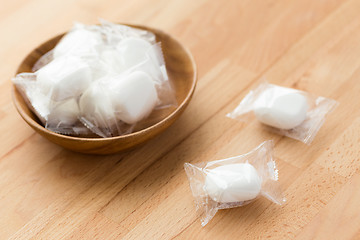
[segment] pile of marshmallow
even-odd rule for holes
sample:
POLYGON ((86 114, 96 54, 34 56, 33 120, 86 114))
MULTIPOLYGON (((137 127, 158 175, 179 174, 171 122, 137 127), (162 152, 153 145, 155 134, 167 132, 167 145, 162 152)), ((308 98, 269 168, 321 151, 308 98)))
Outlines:
POLYGON ((35 64, 33 69, 34 73, 22 73, 16 76, 13 81, 21 91, 28 101, 29 105, 47 128, 53 131, 64 134, 77 135, 95 134, 104 137, 118 136, 131 132, 135 124, 149 116, 155 108, 169 106, 176 103, 175 97, 168 78, 161 48, 160 43, 156 43, 155 35, 151 32, 103 21, 101 25, 86 26, 82 24, 75 24, 72 30, 63 37, 53 50, 46 54, 35 64))

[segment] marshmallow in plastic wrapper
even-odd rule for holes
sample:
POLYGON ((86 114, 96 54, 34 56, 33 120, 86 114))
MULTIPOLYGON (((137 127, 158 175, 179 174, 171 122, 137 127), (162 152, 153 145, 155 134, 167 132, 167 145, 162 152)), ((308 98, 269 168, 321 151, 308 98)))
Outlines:
POLYGON ((72 135, 89 135, 88 132, 104 137, 118 136, 132 132, 136 123, 148 117, 154 109, 159 109, 177 105, 175 94, 168 77, 160 42, 156 43, 155 35, 147 31, 111 23, 101 20, 101 25, 85 25, 78 23, 59 42, 52 50, 42 56, 35 64, 33 68, 34 73, 22 73, 13 78, 14 83, 23 96, 29 106, 47 128, 58 133, 72 135))
POLYGON ((219 209, 223 209, 239 207, 250 203, 262 195, 274 203, 281 205, 286 201, 281 192, 278 182, 278 171, 272 155, 273 147, 273 141, 269 140, 264 142, 256 148, 248 153, 234 157, 195 165, 189 163, 185 163, 184 167, 189 181, 192 193, 195 199, 196 208, 201 216, 201 223, 203 227, 212 219, 219 209))
POLYGON ((150 47, 147 55, 143 61, 123 72, 106 76, 93 83, 83 94, 80 98, 79 102, 81 115, 80 116, 81 122, 99 136, 105 137, 109 137, 131 133, 135 124, 149 116, 153 110, 164 108, 176 105, 176 98, 166 72, 165 65, 159 65, 159 63, 164 64, 161 49, 159 44, 155 44, 150 47))
POLYGON ((227 114, 228 117, 241 121, 247 121, 254 115, 262 123, 266 125, 270 131, 301 141, 309 145, 313 140, 324 122, 326 115, 335 109, 339 103, 335 100, 319 96, 315 96, 309 93, 295 89, 283 87, 267 83, 261 83, 256 89, 249 92, 240 103, 232 112, 227 114))
POLYGON ((67 135, 93 136, 94 134, 79 121, 78 118, 79 113, 77 100, 74 98, 70 98, 63 101, 54 101, 48 96, 51 95, 43 92, 36 81, 37 77, 35 73, 20 73, 13 80, 26 103, 32 111, 46 128, 54 132, 67 135))
POLYGON ((156 38, 153 33, 145 30, 134 28, 124 25, 112 23, 102 19, 100 19, 100 25, 87 25, 77 22, 75 23, 73 27, 68 33, 64 35, 55 48, 42 56, 34 65, 32 70, 35 72, 55 58, 66 55, 73 55, 91 57, 97 57, 100 49, 104 46, 108 46, 117 47, 117 45, 121 45, 122 40, 129 39, 139 39, 144 40, 141 44, 140 40, 134 43, 133 47, 143 46, 147 43, 152 45, 156 43, 156 38))

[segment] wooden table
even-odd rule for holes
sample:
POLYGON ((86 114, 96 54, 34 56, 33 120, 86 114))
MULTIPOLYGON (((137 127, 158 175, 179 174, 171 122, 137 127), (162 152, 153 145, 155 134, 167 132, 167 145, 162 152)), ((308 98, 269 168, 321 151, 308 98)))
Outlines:
POLYGON ((360 145, 360 0, 305 0, 287 1, 265 0, 220 1, 214 0, 137 1, 69 0, 58 1, 36 0, 2 0, 0 11, 0 55, 1 63, 0 128, 1 134, 0 189, 0 239, 80 239, 264 239, 360 239, 360 145), (199 73, 199 81, 193 100, 181 118, 165 132, 145 145, 130 152, 107 156, 82 155, 65 150, 45 140, 26 125, 17 113, 11 101, 11 78, 20 62, 30 50, 51 37, 69 29, 75 20, 86 23, 97 23, 98 16, 112 21, 146 24, 169 32, 190 48, 197 62, 199 73), (206 227, 202 228, 195 207, 183 166, 185 162, 195 163, 229 157, 247 152, 268 138, 275 140, 275 157, 280 170, 280 183, 288 202, 280 207, 263 198, 241 208, 220 211, 206 227), (258 84, 264 76, 271 83, 293 87, 338 100, 341 104, 327 119, 311 146, 264 131, 256 122, 245 124, 226 118, 225 114, 233 109, 249 90, 258 84))

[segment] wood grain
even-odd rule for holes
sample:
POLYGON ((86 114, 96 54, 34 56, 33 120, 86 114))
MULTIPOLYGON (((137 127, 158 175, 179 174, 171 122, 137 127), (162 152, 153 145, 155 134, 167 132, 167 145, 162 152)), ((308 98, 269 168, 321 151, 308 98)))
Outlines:
POLYGON ((256 0, 227 1, 203 0, 147 1, 84 0, 74 1, 17 0, 3 2, 0 11, 0 29, 4 37, 0 38, 1 79, 0 114, 1 147, 0 158, 0 216, 0 239, 266 239, 360 239, 359 208, 360 167, 359 162, 360 101, 358 97, 360 90, 360 0, 296 0, 292 1, 256 0), (144 145, 129 152, 106 156, 91 156, 71 152, 51 143, 36 133, 24 123, 11 103, 11 78, 27 53, 46 40, 69 29, 74 20, 96 24, 98 16, 111 21, 146 25, 163 30, 174 36, 194 54, 199 71, 198 87, 190 104, 178 121, 164 132, 144 145), (288 200, 281 208, 262 198, 244 207, 220 211, 206 227, 201 228, 182 163, 208 161, 245 153, 267 139, 275 140, 275 155, 280 171, 280 184, 288 200), (273 83, 293 87, 338 100, 341 104, 327 119, 311 146, 264 131, 256 122, 245 124, 226 118, 225 114, 233 109, 251 88, 257 85, 264 78, 273 83))

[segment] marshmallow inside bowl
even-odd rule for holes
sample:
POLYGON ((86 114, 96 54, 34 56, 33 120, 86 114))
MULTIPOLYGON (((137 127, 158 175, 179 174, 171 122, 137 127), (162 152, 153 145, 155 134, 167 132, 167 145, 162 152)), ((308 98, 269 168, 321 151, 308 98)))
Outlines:
MULTIPOLYGON (((26 104, 24 97, 18 88, 14 87, 13 99, 19 113, 29 125, 46 138, 64 147, 72 150, 86 153, 107 154, 122 151, 136 146, 154 137, 172 124, 182 113, 188 104, 195 88, 196 80, 196 69, 194 61, 189 51, 171 36, 159 30, 142 26, 136 26, 132 25, 131 27, 152 32, 156 37, 156 41, 161 43, 165 58, 167 74, 174 88, 176 98, 178 105, 173 107, 153 110, 150 115, 136 124, 132 133, 119 136, 102 138, 98 137, 93 138, 72 136, 67 136, 52 132, 44 128, 41 122, 26 104)), ((36 61, 43 55, 53 48, 58 43, 62 36, 58 36, 41 45, 28 55, 19 67, 17 72, 30 72, 36 61)), ((123 118, 128 122, 132 122, 138 116, 142 115, 144 111, 129 112, 131 118, 127 119, 122 116, 127 111, 122 110, 115 113, 119 118, 123 118)), ((153 104, 155 97, 150 91, 148 95, 150 105, 153 104)), ((126 104, 120 102, 119 105, 126 110, 126 104)), ((73 120, 70 115, 66 120, 70 122, 73 120)), ((160 91, 157 97, 161 96, 164 93, 160 91)), ((79 104, 82 95, 77 100, 79 104)), ((116 87, 111 91, 116 92, 116 87)), ((145 74, 149 74, 145 70, 145 74)), ((162 83, 158 81, 156 84, 162 83)))
MULTIPOLYGON (((28 99, 31 107, 45 120, 45 128, 62 134, 73 135, 79 135, 78 128, 82 128, 84 132, 91 132, 102 137, 111 137, 130 133, 135 125, 147 117, 157 108, 168 107, 174 98, 174 91, 170 83, 167 73, 160 44, 153 39, 154 33, 141 31, 134 28, 106 23, 96 26, 75 24, 72 30, 64 36, 51 52, 42 58, 36 63, 37 69, 33 75, 26 75, 22 74, 14 78, 14 82, 23 87, 25 95, 28 99), (70 98, 74 100, 74 104, 79 105, 80 109, 76 117, 72 107, 66 108, 69 104, 62 104, 70 98), (74 116, 71 121, 65 121, 61 115, 74 116), (48 111, 38 111, 39 106, 49 106, 48 111), (40 91, 44 97, 40 99, 36 93, 40 91), (57 111, 57 105, 62 105, 61 111, 57 111), (163 91, 167 92, 167 96, 158 94, 163 91), (47 56, 52 53, 52 59, 47 56)), ((171 105, 177 105, 174 100, 171 105)))
POLYGON ((140 121, 150 114, 152 110, 156 106, 158 99, 157 90, 156 92, 155 84, 152 80, 150 76, 144 72, 140 71, 136 71, 115 82, 116 83, 110 94, 111 101, 118 119, 124 122, 129 124, 133 124, 140 121))
POLYGON ((92 81, 91 69, 89 65, 78 57, 71 56, 68 56, 55 59, 37 71, 37 82, 40 89, 44 94, 51 93, 50 99, 56 101, 60 101, 72 97, 76 97, 81 95, 85 89, 89 87, 92 81))

